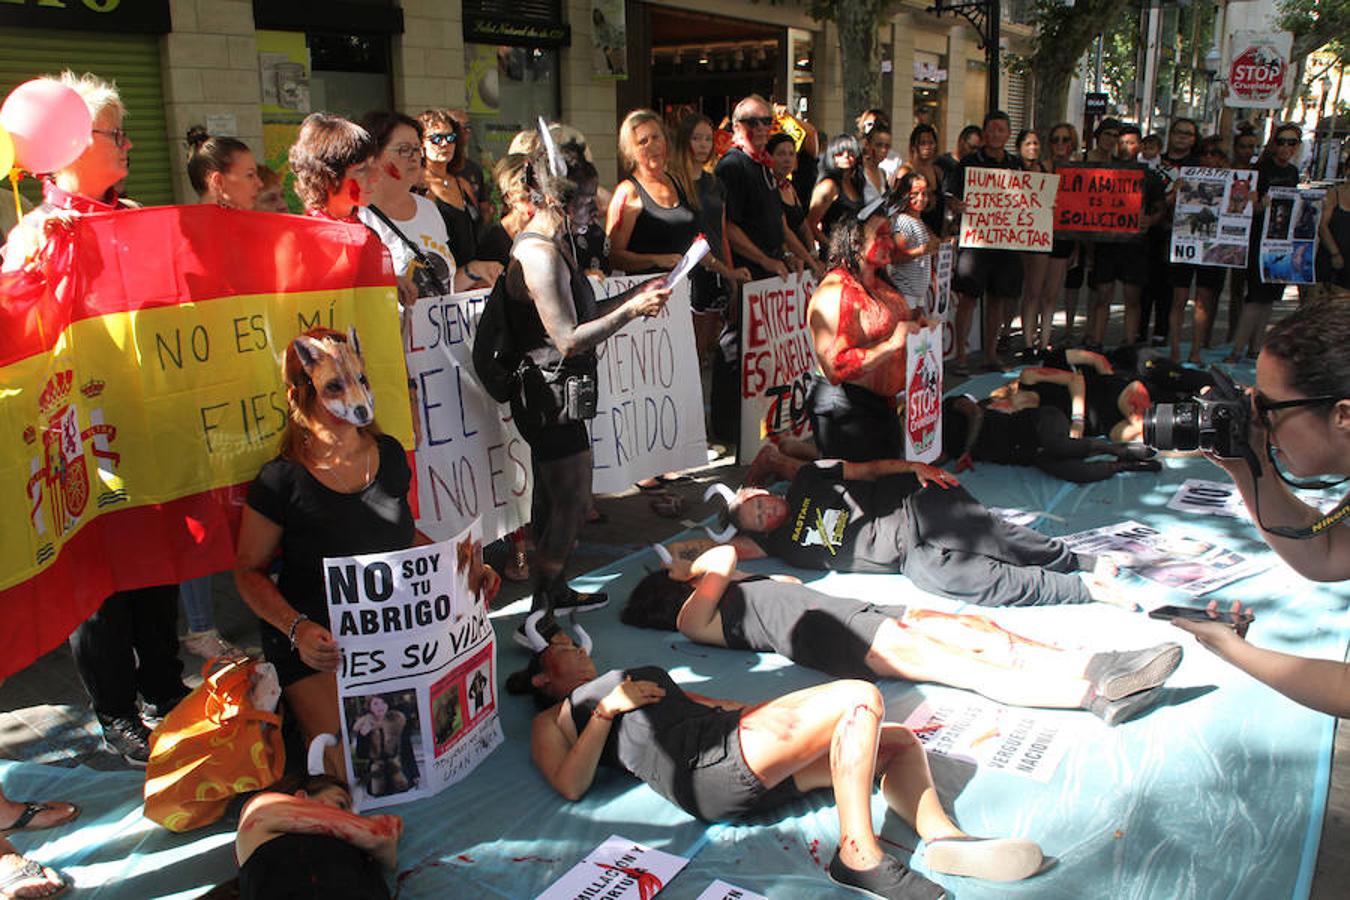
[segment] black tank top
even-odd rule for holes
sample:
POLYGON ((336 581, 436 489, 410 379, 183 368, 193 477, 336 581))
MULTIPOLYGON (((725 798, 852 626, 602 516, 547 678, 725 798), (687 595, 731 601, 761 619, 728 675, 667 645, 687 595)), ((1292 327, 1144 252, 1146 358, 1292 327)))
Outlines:
POLYGON ((821 219, 821 228, 828 239, 835 223, 845 216, 857 216, 863 205, 861 198, 855 200, 847 196, 842 183, 838 178, 830 178, 836 185, 838 192, 836 197, 821 219))
MULTIPOLYGON (((641 209, 634 224, 628 245, 629 252, 646 254, 684 254, 699 232, 698 216, 689 205, 683 192, 678 185, 671 181, 677 196, 677 204, 672 207, 664 207, 658 204, 635 178, 629 177, 629 181, 636 187, 641 203, 641 209)), ((633 274, 663 271, 663 267, 649 267, 633 274)))
POLYGON ((805 219, 808 211, 802 203, 799 194, 795 204, 789 205, 787 201, 783 201, 783 208, 787 223, 787 227, 794 235, 798 235, 799 229, 805 219))
MULTIPOLYGON (((1114 426, 1125 419, 1119 408, 1119 394, 1132 379, 1117 375, 1100 375, 1090 369, 1083 369, 1086 384, 1084 410, 1084 435, 1108 436, 1114 426)), ((1038 383, 1022 388, 1038 394, 1041 405, 1057 407, 1067 416, 1072 416, 1071 396, 1067 386, 1048 383, 1038 383)))
POLYGON ((340 839, 324 835, 287 833, 274 838, 256 848, 239 871, 239 895, 242 900, 310 900, 385 900, 390 897, 379 863, 364 851, 340 839))
MULTIPOLYGON (((512 335, 517 348, 540 368, 553 370, 562 363, 564 356, 556 348, 543 325, 536 306, 525 282, 522 265, 513 252, 505 274, 507 307, 512 335)), ((569 252, 558 250, 570 273, 570 286, 578 324, 593 320, 598 314, 595 296, 585 272, 576 265, 569 252)), ((539 233, 524 231, 517 235, 512 247, 527 238, 538 238, 548 242, 557 250, 557 242, 539 233)), ((595 364, 594 350, 573 357, 569 365, 580 365, 588 362, 592 368, 595 364)))
POLYGON ((473 215, 465 208, 456 207, 441 200, 433 197, 447 227, 450 249, 458 265, 462 266, 470 260, 478 259, 477 231, 473 215))

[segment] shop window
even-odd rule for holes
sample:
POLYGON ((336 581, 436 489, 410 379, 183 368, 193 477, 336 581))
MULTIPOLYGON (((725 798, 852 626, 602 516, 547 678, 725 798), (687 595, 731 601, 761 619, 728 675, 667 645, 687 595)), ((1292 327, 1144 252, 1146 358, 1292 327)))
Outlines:
POLYGON ((560 115, 559 59, 558 50, 541 47, 503 46, 470 43, 465 45, 466 84, 475 139, 481 150, 494 160, 504 156, 516 132, 537 127, 537 118, 542 115, 547 121, 557 121, 560 115))

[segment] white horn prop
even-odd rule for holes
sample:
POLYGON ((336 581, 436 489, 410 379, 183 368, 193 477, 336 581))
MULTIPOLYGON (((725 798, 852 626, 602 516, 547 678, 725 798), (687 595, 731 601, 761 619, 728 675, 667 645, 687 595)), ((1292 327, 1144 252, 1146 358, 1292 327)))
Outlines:
POLYGON ((543 116, 541 114, 538 118, 538 128, 540 139, 545 148, 550 171, 555 178, 566 178, 567 170, 566 163, 559 149, 543 116))
POLYGON ((703 498, 705 502, 709 502, 715 496, 720 496, 729 507, 736 501, 737 493, 727 486, 719 482, 715 482, 706 489, 703 498))
POLYGON ((704 526, 704 529, 710 538, 718 543, 725 543, 731 540, 737 534, 738 528, 733 522, 720 532, 715 530, 708 526, 704 526))
POLYGON ((573 622, 573 627, 576 634, 577 645, 589 656, 592 652, 593 642, 590 636, 580 624, 573 622))
POLYGON ((324 756, 327 748, 337 745, 338 741, 336 735, 329 733, 323 733, 315 737, 309 745, 307 759, 307 770, 309 775, 321 775, 325 774, 324 756))
POLYGON ((524 622, 523 630, 532 651, 540 652, 548 648, 548 641, 541 636, 538 630, 538 623, 547 613, 547 609, 540 609, 529 614, 524 622))
POLYGON ((651 548, 660 559, 664 565, 668 567, 673 565, 674 560, 669 550, 659 543, 652 543, 651 548))

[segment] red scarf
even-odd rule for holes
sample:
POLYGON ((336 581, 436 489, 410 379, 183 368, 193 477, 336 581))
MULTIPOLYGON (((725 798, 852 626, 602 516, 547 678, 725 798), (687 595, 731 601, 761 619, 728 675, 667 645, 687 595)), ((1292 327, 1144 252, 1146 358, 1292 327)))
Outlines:
POLYGON ((743 139, 742 135, 736 134, 733 138, 733 146, 740 150, 756 162, 763 166, 774 179, 777 187, 780 191, 791 182, 779 176, 774 172, 773 160, 766 150, 761 149, 757 151, 751 148, 747 140, 743 139))

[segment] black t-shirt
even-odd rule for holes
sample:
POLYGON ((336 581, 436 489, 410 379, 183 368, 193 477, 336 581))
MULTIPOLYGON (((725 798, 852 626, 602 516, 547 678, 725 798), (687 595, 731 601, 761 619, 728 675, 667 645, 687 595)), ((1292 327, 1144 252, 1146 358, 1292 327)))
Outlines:
POLYGON ((1026 409, 1011 413, 985 408, 979 433, 971 454, 975 460, 1014 465, 1031 465, 1034 461, 1040 446, 1036 426, 1042 408, 1026 409))
MULTIPOLYGON (((718 163, 714 172, 725 188, 727 221, 737 224, 753 244, 770 257, 779 258, 784 247, 783 214, 781 199, 772 173, 737 147, 732 147, 718 163)), ((747 265, 750 261, 736 254, 733 248, 733 257, 737 265, 747 265)))
POLYGON ((512 239, 499 221, 487 229, 478 243, 478 259, 498 262, 505 267, 509 262, 512 239))
POLYGON ((797 663, 839 678, 874 678, 875 674, 866 665, 865 658, 879 629, 886 619, 902 616, 904 607, 881 608, 851 599, 827 595, 803 585, 778 582, 761 575, 729 584, 719 604, 723 634, 727 646, 734 649, 775 652, 797 663))
POLYGON ((960 199, 964 197, 964 183, 966 179, 966 170, 970 168, 982 168, 1005 169, 1021 171, 1023 167, 1019 157, 1005 148, 1002 159, 996 160, 986 154, 984 148, 980 148, 962 158, 959 163, 948 172, 944 186, 944 192, 960 199))
POLYGON ((905 530, 906 500, 920 488, 916 479, 910 474, 892 475, 870 480, 844 480, 844 463, 837 460, 822 460, 800 467, 787 492, 788 514, 783 524, 773 532, 749 535, 767 552, 799 568, 863 572, 895 572, 903 561, 902 536, 905 530))
MULTIPOLYGON (((1084 435, 1109 436, 1111 429, 1125 418, 1119 407, 1119 395, 1132 379, 1122 375, 1102 375, 1089 368, 1080 370, 1085 379, 1084 412, 1084 435)), ((1022 388, 1037 394, 1042 406, 1057 408, 1067 416, 1072 417, 1072 400, 1068 386, 1046 382, 1035 383, 1022 388)))
MULTIPOLYGON (((415 528, 407 497, 412 479, 405 450, 395 438, 385 435, 377 437, 379 469, 365 490, 344 494, 322 485, 299 461, 280 456, 265 464, 247 491, 247 504, 270 521, 282 527, 282 570, 277 587, 292 607, 325 627, 330 627, 322 559, 408 549, 414 542, 415 528)), ((278 640, 284 645, 287 637, 264 622, 260 623, 265 646, 278 640)))

